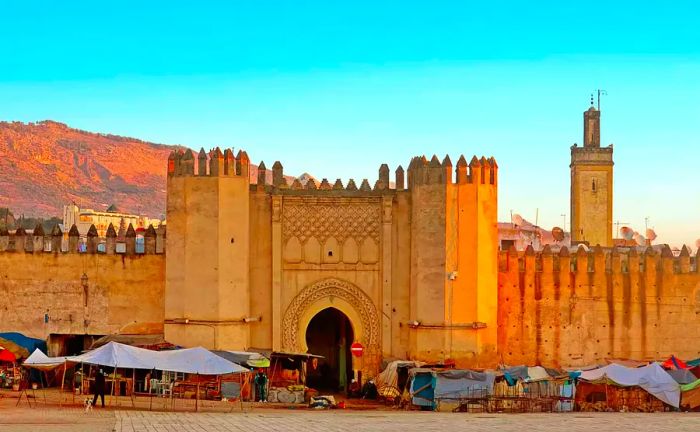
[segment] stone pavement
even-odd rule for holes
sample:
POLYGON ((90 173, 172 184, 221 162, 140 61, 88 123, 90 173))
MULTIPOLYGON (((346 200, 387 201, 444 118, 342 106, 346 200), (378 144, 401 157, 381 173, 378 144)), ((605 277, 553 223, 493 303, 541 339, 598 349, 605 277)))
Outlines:
POLYGON ((610 431, 621 432, 631 430, 636 432, 681 431, 700 431, 700 413, 667 413, 645 414, 615 413, 521 414, 480 414, 385 411, 329 411, 258 409, 245 412, 235 411, 231 413, 212 412, 198 413, 177 412, 173 413, 130 410, 106 410, 96 409, 86 415, 81 408, 10 408, 5 406, 0 408, 0 431, 26 431, 59 432, 65 431, 146 432, 262 431, 295 431, 314 432, 345 431, 349 432, 370 431, 473 431, 496 430, 500 432, 529 430, 534 431, 564 431, 568 432, 589 431, 601 432, 610 431))

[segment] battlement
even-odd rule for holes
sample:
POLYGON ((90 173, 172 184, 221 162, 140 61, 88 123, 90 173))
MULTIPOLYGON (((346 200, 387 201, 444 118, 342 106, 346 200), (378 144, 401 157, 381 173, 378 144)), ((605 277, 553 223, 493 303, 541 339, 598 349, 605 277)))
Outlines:
POLYGON ((498 177, 498 166, 494 157, 478 159, 475 155, 468 164, 465 157, 461 155, 454 170, 448 154, 441 163, 435 154, 429 162, 425 155, 413 157, 408 168, 408 183, 404 169, 400 164, 395 170, 393 185, 390 179, 390 171, 387 164, 383 164, 379 167, 377 180, 372 185, 367 178, 359 182, 351 178, 346 184, 339 178, 334 181, 324 178, 319 182, 311 178, 304 183, 297 178, 289 182, 285 176, 283 166, 279 160, 272 165, 271 184, 268 180, 267 169, 263 160, 258 166, 257 175, 251 179, 250 159, 245 151, 239 151, 235 158, 231 149, 227 149, 223 152, 217 147, 208 152, 201 149, 196 158, 193 151, 189 149, 185 151, 173 151, 168 158, 168 175, 172 177, 189 176, 234 176, 248 178, 252 190, 282 191, 307 194, 312 191, 336 195, 342 191, 353 194, 381 194, 391 191, 401 191, 427 184, 486 184, 496 186, 498 177))
POLYGON ((206 153, 202 148, 195 159, 194 153, 191 149, 174 151, 169 155, 167 172, 169 177, 194 176, 231 176, 248 177, 250 172, 250 159, 245 151, 239 150, 238 154, 234 156, 233 149, 225 149, 222 153, 221 148, 217 147, 206 153))
POLYGON ((127 256, 165 254, 165 239, 166 235, 165 226, 155 229, 151 224, 143 234, 137 232, 130 223, 123 236, 118 236, 117 232, 112 224, 110 224, 104 237, 99 237, 95 225, 91 226, 86 236, 81 238, 76 225, 73 225, 67 234, 63 233, 57 225, 50 233, 46 234, 40 224, 30 234, 23 229, 19 228, 13 234, 5 230, 0 230, 0 253, 21 253, 86 254, 102 254, 113 255, 118 254, 127 256))
POLYGON ((590 253, 581 248, 571 254, 565 247, 555 254, 548 248, 537 254, 530 248, 520 254, 513 249, 499 254, 498 297, 498 330, 499 350, 505 363, 580 366, 600 362, 607 358, 658 359, 674 354, 691 358, 697 356, 698 337, 686 331, 698 325, 700 274, 698 267, 699 256, 691 257, 687 248, 676 258, 667 247, 659 253, 648 247, 642 254, 633 249, 626 250, 594 248, 590 253))
POLYGON ((558 253, 553 253, 548 244, 541 252, 537 252, 530 246, 524 251, 518 253, 513 246, 509 251, 499 251, 499 273, 517 274, 522 273, 563 273, 570 272, 574 274, 612 273, 629 274, 676 274, 699 273, 700 251, 695 257, 691 257, 688 248, 684 246, 679 256, 675 258, 667 245, 660 254, 650 247, 640 254, 634 248, 622 250, 615 248, 604 250, 599 245, 588 252, 583 247, 579 247, 576 252, 572 253, 566 247, 562 247, 558 253))

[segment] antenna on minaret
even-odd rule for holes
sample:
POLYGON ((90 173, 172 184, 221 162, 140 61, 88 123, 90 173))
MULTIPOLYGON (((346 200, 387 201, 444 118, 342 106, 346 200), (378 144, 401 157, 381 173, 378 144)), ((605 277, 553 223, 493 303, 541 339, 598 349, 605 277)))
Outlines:
POLYGON ((595 106, 594 101, 594 95, 595 94, 591 93, 590 98, 590 103, 592 107, 595 106))
MULTIPOLYGON (((600 107, 601 95, 606 96, 607 96, 607 94, 606 90, 598 89, 597 90, 597 107, 598 111, 600 111, 600 107)), ((592 94, 591 101, 592 106, 593 104, 593 96, 592 94)))

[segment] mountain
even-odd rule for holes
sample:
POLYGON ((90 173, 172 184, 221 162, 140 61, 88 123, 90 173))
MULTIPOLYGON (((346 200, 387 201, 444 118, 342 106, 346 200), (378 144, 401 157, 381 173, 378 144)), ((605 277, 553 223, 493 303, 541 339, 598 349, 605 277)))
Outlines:
MULTIPOLYGON (((75 202, 79 207, 103 210, 114 203, 121 211, 159 218, 165 213, 166 195, 167 157, 172 150, 185 147, 151 143, 137 139, 108 134, 94 133, 72 128, 62 123, 48 120, 34 123, 10 122, 0 122, 0 208, 8 208, 17 216, 22 215, 40 217, 63 216, 63 205, 75 202)), ((251 163, 250 170, 251 183, 257 183, 258 167, 251 163)), ((266 169, 266 183, 272 183, 272 172, 266 169)), ((285 176, 289 184, 295 177, 285 176)))
POLYGON ((52 121, 42 121, 36 123, 0 122, 0 207, 9 207, 16 215, 23 214, 34 216, 62 216, 63 206, 73 201, 81 207, 102 210, 114 202, 121 210, 158 217, 164 213, 165 207, 167 156, 177 146, 169 146, 113 135, 93 133, 71 128, 64 124, 52 121))

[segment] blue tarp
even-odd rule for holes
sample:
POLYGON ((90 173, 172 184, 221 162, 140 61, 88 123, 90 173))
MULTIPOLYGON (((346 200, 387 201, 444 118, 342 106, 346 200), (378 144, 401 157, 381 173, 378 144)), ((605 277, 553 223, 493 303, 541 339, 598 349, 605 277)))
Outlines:
POLYGON ((415 371, 411 385, 411 393, 413 394, 412 403, 418 406, 424 406, 435 407, 434 396, 435 381, 436 381, 432 371, 421 371, 415 371))
POLYGON ((39 349, 44 352, 48 351, 47 350, 47 345, 44 340, 28 337, 20 333, 14 332, 7 332, 3 333, 0 333, 0 339, 4 339, 9 341, 24 348, 28 351, 28 355, 35 351, 35 349, 39 349))

